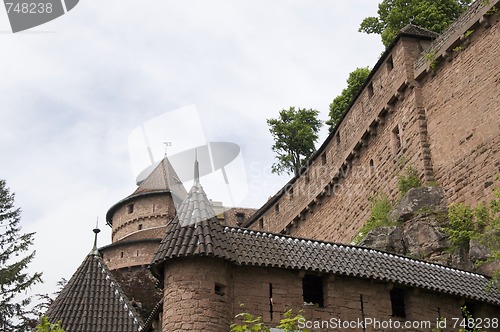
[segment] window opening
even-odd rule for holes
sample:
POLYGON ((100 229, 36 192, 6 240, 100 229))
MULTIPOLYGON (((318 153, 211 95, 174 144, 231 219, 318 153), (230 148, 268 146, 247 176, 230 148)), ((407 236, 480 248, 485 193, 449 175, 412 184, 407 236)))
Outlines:
POLYGON ((388 72, 389 71, 391 71, 394 67, 394 65, 392 55, 390 55, 387 60, 386 63, 388 72))
POLYGON ((399 128, 399 126, 397 126, 393 129, 392 134, 392 140, 393 150, 394 154, 398 154, 401 147, 401 138, 399 128))
POLYGON ((303 288, 303 296, 304 304, 314 305, 318 305, 320 307, 324 307, 323 284, 323 278, 318 276, 306 274, 302 280, 303 288))
POLYGON ((273 319, 273 287, 272 283, 270 283, 269 286, 269 308, 271 322, 273 319))
POLYGON ((222 296, 224 296, 226 292, 226 286, 223 285, 218 283, 215 283, 215 287, 214 288, 215 294, 222 296))
POLYGON ((398 288, 393 288, 390 292, 391 305, 392 311, 392 316, 395 317, 405 318, 406 316, 405 307, 405 303, 404 299, 405 295, 404 289, 398 288))
POLYGON ((374 93, 373 82, 370 82, 370 83, 367 88, 368 90, 368 94, 370 98, 373 97, 374 93))

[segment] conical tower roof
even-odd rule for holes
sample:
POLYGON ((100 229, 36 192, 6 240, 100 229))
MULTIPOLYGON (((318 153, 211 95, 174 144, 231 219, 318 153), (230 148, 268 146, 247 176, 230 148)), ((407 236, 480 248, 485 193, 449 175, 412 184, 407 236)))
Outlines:
POLYGON ((110 225, 112 225, 112 218, 114 213, 119 207, 132 201, 138 197, 150 195, 156 195, 170 193, 176 207, 179 206, 186 197, 187 192, 167 157, 165 157, 162 161, 157 164, 144 180, 142 180, 138 183, 138 187, 132 194, 113 205, 108 211, 106 215, 106 222, 110 225))
POLYGON ((151 263, 152 272, 158 277, 161 275, 162 267, 165 261, 178 257, 197 256, 210 256, 217 257, 229 260, 233 260, 233 255, 232 250, 222 226, 215 216, 216 215, 209 200, 208 199, 204 190, 199 181, 197 161, 195 163, 195 179, 192 187, 177 212, 176 216, 171 223, 167 225, 166 233, 151 263))
POLYGON ((186 191, 170 162, 166 156, 163 160, 161 160, 146 178, 138 183, 138 188, 134 191, 133 195, 146 192, 159 191, 169 190, 175 192, 183 192, 185 198, 186 191))
POLYGON ((46 314, 51 322, 61 321, 63 329, 67 332, 137 332, 141 330, 142 322, 140 317, 97 252, 94 248, 80 266, 49 308, 46 314))

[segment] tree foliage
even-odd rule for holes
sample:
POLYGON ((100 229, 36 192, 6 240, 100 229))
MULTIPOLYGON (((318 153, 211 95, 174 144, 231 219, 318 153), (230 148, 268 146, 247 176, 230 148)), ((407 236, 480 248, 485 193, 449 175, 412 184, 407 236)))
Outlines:
POLYGON ((14 207, 14 196, 6 186, 5 180, 0 180, 0 329, 5 332, 10 331, 27 331, 31 328, 30 323, 32 323, 27 317, 27 307, 32 300, 28 297, 22 299, 18 297, 24 293, 32 286, 41 281, 41 273, 37 273, 29 274, 26 270, 29 264, 34 258, 35 252, 28 253, 33 242, 34 233, 30 233, 22 234, 19 224, 21 209, 14 207), (22 259, 18 257, 25 255, 22 259))
MULTIPOLYGON (((473 208, 467 204, 461 203, 454 204, 450 206, 448 215, 450 222, 443 230, 448 234, 452 249, 463 248, 468 248, 471 240, 477 240, 485 246, 489 252, 489 257, 485 262, 496 262, 500 265, 500 185, 493 190, 494 198, 487 204, 480 204, 473 208)), ((497 289, 500 289, 500 270, 496 270, 493 275, 492 282, 497 289)), ((500 184, 500 176, 496 181, 500 184)))
POLYGON ((323 123, 317 117, 319 113, 317 110, 291 107, 288 110, 284 109, 279 112, 279 118, 275 119, 268 119, 267 122, 270 131, 274 139, 274 144, 272 149, 276 154, 277 163, 273 164, 272 169, 273 173, 281 174, 282 172, 298 174, 300 169, 315 150, 315 143, 318 139, 318 133, 323 123))
POLYGON ((330 126, 329 130, 332 131, 335 126, 340 120, 344 114, 347 110, 350 104, 358 92, 361 88, 368 77, 370 73, 370 69, 367 67, 362 68, 357 68, 349 74, 347 81, 347 87, 343 89, 340 95, 334 98, 334 99, 330 105, 330 111, 329 113, 330 119, 325 123, 330 126))
POLYGON ((57 324, 53 324, 49 322, 48 318, 46 316, 42 316, 40 322, 36 328, 36 332, 64 332, 64 331, 61 326, 61 322, 57 322, 57 324))
POLYGON ((435 32, 441 33, 455 20, 456 20, 473 0, 383 0, 378 7, 378 17, 368 17, 363 20, 359 29, 360 32, 380 34, 384 45, 388 47, 396 37, 400 29, 409 24, 414 24, 435 32))
MULTIPOLYGON (((262 317, 253 315, 247 312, 243 312, 236 315, 235 318, 238 322, 233 323, 230 327, 232 332, 269 332, 271 329, 262 322, 262 317)), ((280 324, 275 328, 282 330, 286 332, 308 332, 308 329, 299 329, 300 322, 304 322, 306 318, 302 315, 302 311, 300 311, 296 314, 293 313, 292 308, 283 313, 283 317, 284 318, 280 319, 280 324)), ((241 304, 240 307, 244 309, 244 305, 241 304)))

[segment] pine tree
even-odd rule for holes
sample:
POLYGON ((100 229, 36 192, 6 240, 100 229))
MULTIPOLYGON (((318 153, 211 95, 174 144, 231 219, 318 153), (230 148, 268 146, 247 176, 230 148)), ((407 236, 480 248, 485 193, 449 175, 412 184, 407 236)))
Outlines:
POLYGON ((21 209, 14 206, 14 196, 6 186, 5 180, 0 180, 0 330, 6 332, 14 331, 18 332, 23 331, 29 331, 31 322, 27 317, 27 308, 31 301, 30 297, 21 296, 32 286, 41 282, 41 273, 35 273, 31 274, 26 271, 30 263, 33 259, 35 255, 34 251, 30 253, 30 247, 33 243, 34 233, 21 234, 20 219, 21 209))

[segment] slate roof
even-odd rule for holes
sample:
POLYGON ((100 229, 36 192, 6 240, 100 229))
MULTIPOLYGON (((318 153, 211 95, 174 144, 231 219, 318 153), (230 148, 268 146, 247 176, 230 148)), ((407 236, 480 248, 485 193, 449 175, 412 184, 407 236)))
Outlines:
POLYGON ((99 255, 95 255, 94 251, 88 255, 48 310, 46 314, 51 322, 61 321, 63 329, 67 332, 141 332, 142 321, 139 316, 99 255))
POLYGON ((238 265, 247 265, 322 272, 394 283, 406 286, 420 288, 500 305, 500 291, 487 291, 490 279, 481 275, 367 248, 305 239, 267 232, 258 232, 236 227, 222 227, 218 220, 212 217, 214 213, 198 180, 194 185, 179 211, 179 216, 167 227, 167 231, 151 264, 152 272, 161 279, 161 268, 166 261, 179 257, 198 256, 210 256, 219 257, 238 265))

